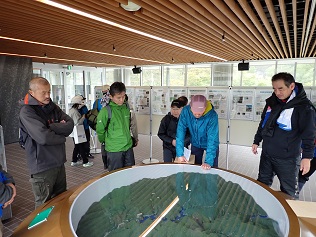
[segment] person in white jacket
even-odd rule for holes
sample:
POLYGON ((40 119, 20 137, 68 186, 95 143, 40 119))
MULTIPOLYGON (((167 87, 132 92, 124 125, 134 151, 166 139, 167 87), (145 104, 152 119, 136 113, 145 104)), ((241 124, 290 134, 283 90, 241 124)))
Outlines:
MULTIPOLYGON (((72 158, 71 166, 83 165, 84 168, 85 167, 89 167, 93 165, 93 162, 89 162, 86 151, 86 142, 75 144, 75 140, 74 143, 74 148, 72 158), (78 161, 78 153, 81 155, 83 163, 80 161, 78 161)), ((79 110, 85 103, 85 99, 81 95, 77 95, 72 98, 71 101, 73 105, 69 112, 69 116, 73 119, 74 123, 75 126, 79 125, 83 125, 83 123, 85 119, 85 114, 81 115, 79 111, 79 110)))

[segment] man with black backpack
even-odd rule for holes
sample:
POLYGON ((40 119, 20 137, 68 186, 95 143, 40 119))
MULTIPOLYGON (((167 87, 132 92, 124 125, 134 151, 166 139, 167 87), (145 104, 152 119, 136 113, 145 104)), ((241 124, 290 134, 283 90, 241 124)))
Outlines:
POLYGON ((130 110, 125 101, 126 87, 122 82, 114 82, 110 87, 109 94, 110 92, 110 99, 109 106, 111 110, 111 119, 109 120, 108 108, 104 107, 100 110, 97 119, 96 131, 100 142, 105 144, 105 149, 107 156, 108 166, 108 170, 110 171, 124 167, 129 166, 135 165, 134 155, 132 146, 133 144, 130 132, 130 110))
POLYGON ((51 101, 50 94, 50 84, 45 78, 41 77, 31 79, 29 86, 29 92, 25 97, 19 116, 20 120, 20 127, 23 132, 23 138, 30 176, 30 180, 35 198, 35 208, 66 190, 67 183, 64 163, 66 162, 66 151, 65 147, 66 137, 70 135, 74 126, 74 121, 55 104, 51 101))

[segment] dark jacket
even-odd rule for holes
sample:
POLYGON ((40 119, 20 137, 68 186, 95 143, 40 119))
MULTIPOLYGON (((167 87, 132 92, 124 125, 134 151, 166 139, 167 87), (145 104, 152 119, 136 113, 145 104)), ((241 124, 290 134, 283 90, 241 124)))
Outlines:
POLYGON ((20 119, 20 126, 28 135, 25 142, 25 147, 27 158, 27 162, 30 174, 34 174, 61 166, 66 162, 66 156, 65 147, 66 137, 70 135, 74 126, 74 121, 54 103, 52 101, 47 105, 43 106, 39 105, 38 101, 29 94, 27 94, 24 100, 24 104, 21 109, 19 117, 20 119), (63 119, 66 123, 60 123, 63 119))
POLYGON ((296 83, 297 94, 292 100, 287 103, 284 103, 278 99, 274 93, 266 100, 266 104, 262 114, 261 120, 253 143, 259 145, 263 139, 262 151, 269 155, 286 159, 300 156, 301 146, 301 142, 303 150, 302 158, 312 158, 314 151, 315 127, 315 111, 313 106, 308 99, 301 83, 296 83), (294 108, 291 118, 291 123, 292 129, 288 131, 282 129, 278 126, 277 121, 282 111, 290 108, 294 108), (268 108, 271 108, 270 116, 265 120, 268 108))
MULTIPOLYGON (((169 113, 162 118, 158 132, 158 136, 163 142, 163 148, 166 148, 171 150, 175 150, 175 148, 172 144, 173 139, 176 139, 176 135, 178 122, 178 118, 175 117, 171 115, 170 111, 169 113)), ((187 131, 185 137, 185 138, 184 144, 187 148, 190 143, 190 136, 189 131, 187 131)))

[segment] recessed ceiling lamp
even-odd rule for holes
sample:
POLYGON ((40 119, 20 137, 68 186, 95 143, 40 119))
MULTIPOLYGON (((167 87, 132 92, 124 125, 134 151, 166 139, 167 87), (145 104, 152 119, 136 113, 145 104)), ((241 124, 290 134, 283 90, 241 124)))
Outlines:
POLYGON ((130 0, 128 0, 128 4, 127 5, 120 3, 120 5, 124 10, 129 11, 137 11, 142 7, 134 3, 130 0))

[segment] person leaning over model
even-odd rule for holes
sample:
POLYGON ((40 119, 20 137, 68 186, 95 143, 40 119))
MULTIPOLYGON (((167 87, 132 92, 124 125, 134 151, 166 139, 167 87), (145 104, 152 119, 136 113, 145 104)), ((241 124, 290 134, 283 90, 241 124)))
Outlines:
POLYGON ((51 100, 50 95, 51 91, 49 81, 42 77, 32 79, 29 83, 29 91, 25 97, 23 103, 19 116, 20 122, 20 126, 27 134, 25 141, 25 148, 27 159, 27 163, 30 175, 30 180, 35 198, 35 208, 66 190, 66 176, 64 163, 66 162, 66 156, 65 147, 66 137, 70 135, 74 126, 73 120, 65 113, 51 100))
POLYGON ((97 119, 96 131, 100 142, 105 144, 105 149, 107 156, 108 166, 108 170, 110 171, 128 166, 135 165, 135 161, 134 156, 132 145, 132 140, 130 130, 130 109, 125 102, 126 86, 121 82, 114 82, 110 87, 110 100, 109 105, 111 109, 112 116, 108 124, 108 111, 106 107, 103 107, 98 114, 97 119))
POLYGON ((296 199, 298 198, 298 192, 297 183, 299 170, 301 170, 303 175, 310 171, 310 160, 312 159, 314 151, 315 127, 315 112, 312 104, 307 97, 302 84, 295 82, 294 78, 290 73, 282 72, 272 76, 272 84, 274 92, 266 101, 266 102, 257 131, 254 137, 254 141, 252 147, 252 153, 257 154, 257 148, 262 140, 262 152, 260 157, 259 172, 257 180, 269 186, 272 186, 274 174, 279 178, 281 191, 296 199), (302 159, 300 156, 301 148, 302 143, 302 159))
POLYGON ((210 102, 206 100, 205 96, 201 95, 194 95, 191 99, 190 105, 184 107, 181 112, 178 124, 176 138, 176 154, 178 158, 179 162, 188 162, 184 156, 184 145, 185 135, 188 127, 190 134, 191 154, 195 155, 195 164, 200 164, 203 169, 209 169, 214 166, 214 162, 218 156, 219 139, 219 135, 218 116, 214 108, 210 102), (203 154, 206 150, 205 162, 202 163, 203 154))

